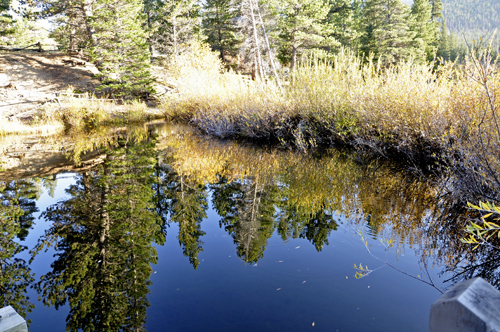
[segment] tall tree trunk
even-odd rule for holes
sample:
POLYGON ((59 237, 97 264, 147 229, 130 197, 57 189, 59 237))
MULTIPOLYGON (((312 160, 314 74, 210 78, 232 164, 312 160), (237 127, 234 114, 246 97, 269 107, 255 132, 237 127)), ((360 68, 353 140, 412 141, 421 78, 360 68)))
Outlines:
POLYGON ((90 17, 91 17, 93 13, 92 8, 92 0, 87 0, 82 3, 80 8, 84 19, 84 22, 88 37, 88 39, 91 45, 91 47, 95 47, 96 46, 96 42, 94 34, 94 30, 93 28, 90 24, 90 17))
POLYGON ((292 57, 290 67, 290 68, 291 73, 294 69, 296 63, 297 51, 297 47, 294 41, 294 44, 292 46, 292 57))
POLYGON ((257 1, 256 6, 256 7, 260 22, 263 32, 265 39, 267 49, 272 68, 278 87, 281 89, 281 85, 280 81, 276 68, 273 55, 271 51, 270 44, 268 38, 263 20, 261 14, 258 2, 257 1))
POLYGON ((258 40, 256 22, 254 12, 253 0, 249 0, 250 5, 251 17, 253 31, 253 35, 256 51, 257 65, 259 74, 261 78, 264 78, 263 68, 259 42, 258 40))

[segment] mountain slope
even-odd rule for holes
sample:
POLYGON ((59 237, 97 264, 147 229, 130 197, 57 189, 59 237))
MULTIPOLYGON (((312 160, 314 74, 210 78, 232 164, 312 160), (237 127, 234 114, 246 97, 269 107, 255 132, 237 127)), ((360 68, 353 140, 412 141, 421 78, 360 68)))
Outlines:
MULTIPOLYGON (((486 35, 489 36, 495 29, 500 30, 500 0, 442 0, 444 9, 443 12, 448 29, 458 35, 461 39, 466 38, 469 43, 473 39, 478 40, 478 38, 486 35)), ((500 41, 500 35, 497 33, 495 40, 500 41)))

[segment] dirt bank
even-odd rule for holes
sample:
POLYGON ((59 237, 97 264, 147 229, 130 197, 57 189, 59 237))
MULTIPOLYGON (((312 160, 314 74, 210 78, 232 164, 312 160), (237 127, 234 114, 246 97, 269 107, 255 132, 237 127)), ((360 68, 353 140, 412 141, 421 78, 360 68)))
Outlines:
POLYGON ((27 52, 0 52, 0 116, 10 118, 15 117, 20 118, 27 117, 45 102, 54 99, 57 92, 65 91, 70 86, 83 91, 92 91, 98 82, 93 76, 98 72, 94 65, 80 59, 70 57, 62 53, 38 53, 26 51, 27 52))

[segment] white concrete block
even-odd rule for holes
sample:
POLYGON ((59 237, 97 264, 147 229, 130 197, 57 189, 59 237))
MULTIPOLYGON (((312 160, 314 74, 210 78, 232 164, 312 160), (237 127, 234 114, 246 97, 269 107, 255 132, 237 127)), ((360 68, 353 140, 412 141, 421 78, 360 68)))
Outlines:
POLYGON ((481 278, 475 278, 456 284, 438 299, 431 307, 429 331, 434 332, 500 332, 500 291, 481 278))
POLYGON ((0 309, 0 332, 28 332, 26 321, 10 306, 8 306, 0 309))

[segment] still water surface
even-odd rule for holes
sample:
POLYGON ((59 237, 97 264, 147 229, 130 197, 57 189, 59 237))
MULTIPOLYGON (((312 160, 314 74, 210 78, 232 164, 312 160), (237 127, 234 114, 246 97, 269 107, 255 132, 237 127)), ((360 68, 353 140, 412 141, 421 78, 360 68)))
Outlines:
POLYGON ((398 269, 428 282, 430 276, 437 288, 445 290, 461 278, 466 251, 451 226, 436 224, 443 205, 438 189, 378 160, 363 161, 339 152, 328 152, 320 157, 200 138, 178 127, 161 126, 111 134, 101 133, 74 138, 74 151, 67 157, 78 162, 88 149, 100 151, 87 168, 40 177, 3 179, 3 234, 19 234, 2 239, 2 282, 6 285, 2 300, 31 320, 30 331, 96 330, 159 331, 427 331, 430 306, 441 294, 436 288, 384 265, 385 260, 398 269), (354 278, 360 263, 373 271, 363 278, 354 278), (371 255, 361 237, 366 239, 371 255))

